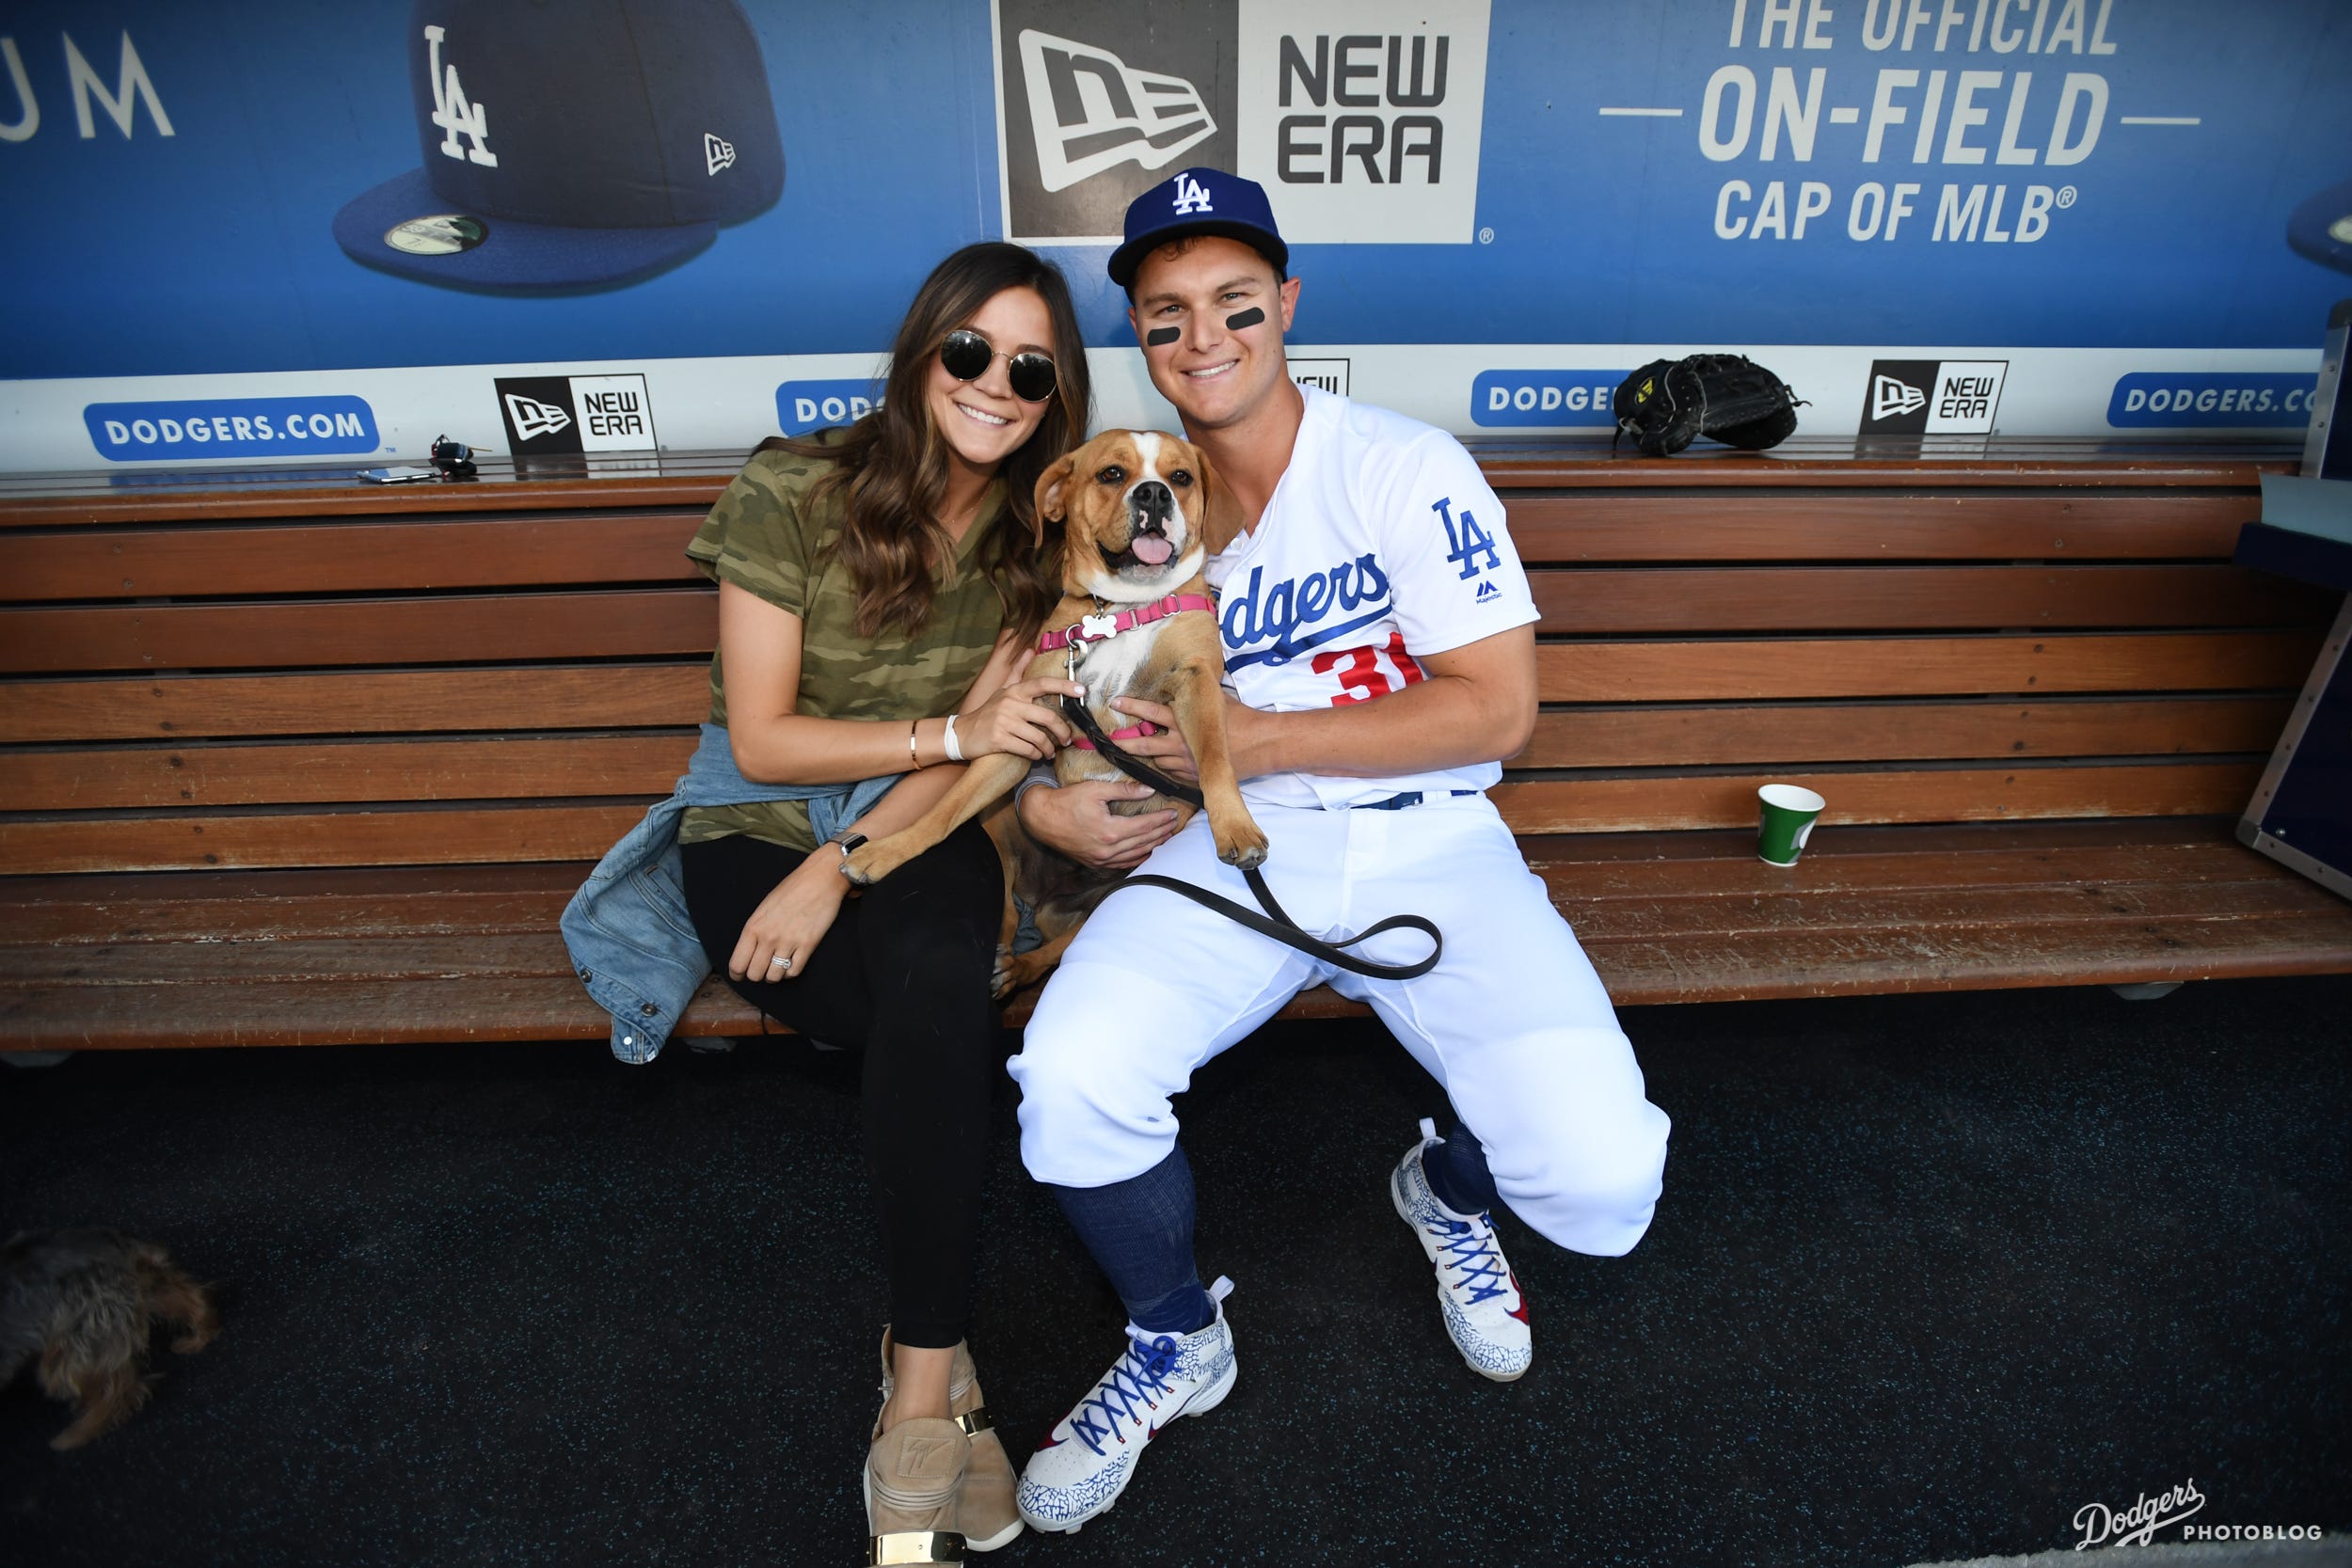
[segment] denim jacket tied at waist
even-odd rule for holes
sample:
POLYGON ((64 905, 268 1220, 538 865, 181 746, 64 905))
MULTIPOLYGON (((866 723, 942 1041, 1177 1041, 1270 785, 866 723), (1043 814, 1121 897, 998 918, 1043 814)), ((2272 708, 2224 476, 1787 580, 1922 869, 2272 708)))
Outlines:
POLYGON ((736 767, 725 728, 706 722, 690 766, 672 797, 649 809, 643 820, 605 855, 562 913, 561 927, 575 971, 595 1002, 612 1016, 611 1050, 623 1062, 644 1064, 656 1057, 711 970, 684 900, 677 832, 685 810, 785 800, 807 801, 813 832, 820 843, 863 816, 899 778, 897 774, 850 784, 761 784, 746 779, 736 767))

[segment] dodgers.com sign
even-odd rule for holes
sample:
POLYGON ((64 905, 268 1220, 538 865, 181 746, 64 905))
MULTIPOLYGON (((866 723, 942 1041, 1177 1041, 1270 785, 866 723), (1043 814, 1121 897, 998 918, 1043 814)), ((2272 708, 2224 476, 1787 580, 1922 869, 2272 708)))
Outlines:
POLYGON ((882 401, 884 385, 881 380, 843 379, 789 380, 776 388, 777 420, 783 435, 796 436, 831 427, 847 425, 869 412, 882 401))
POLYGON ((2118 378, 2107 412, 2108 424, 2121 428, 2275 428, 2306 424, 2311 417, 2316 386, 2315 375, 2268 372, 2132 372, 2118 378))
POLYGON ((367 402, 352 395, 92 404, 86 406, 83 419, 98 454, 110 462, 187 461, 200 458, 294 457, 374 452, 380 444, 375 416, 367 402))
POLYGON ((1613 426, 1613 399, 1615 388, 1630 372, 1620 370, 1580 370, 1525 371, 1495 370, 1479 372, 1472 385, 1471 418, 1480 426, 1613 426))

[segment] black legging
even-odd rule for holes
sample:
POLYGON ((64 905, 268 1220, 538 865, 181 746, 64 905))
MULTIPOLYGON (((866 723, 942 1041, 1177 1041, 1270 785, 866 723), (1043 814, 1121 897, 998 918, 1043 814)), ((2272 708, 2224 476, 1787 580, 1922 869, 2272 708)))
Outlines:
MULTIPOLYGON (((990 981, 1005 895, 996 852, 977 824, 971 824, 843 906, 837 919, 791 981, 730 981, 736 990, 775 1020, 825 1042, 864 1049, 863 1098, 866 1163, 879 1205, 889 1274, 895 1342, 917 1348, 950 1348, 966 1336, 991 1096, 1003 1058, 990 981)), ((751 837, 733 836, 682 847, 685 896, 705 951, 721 974, 756 905, 806 856, 751 837)))

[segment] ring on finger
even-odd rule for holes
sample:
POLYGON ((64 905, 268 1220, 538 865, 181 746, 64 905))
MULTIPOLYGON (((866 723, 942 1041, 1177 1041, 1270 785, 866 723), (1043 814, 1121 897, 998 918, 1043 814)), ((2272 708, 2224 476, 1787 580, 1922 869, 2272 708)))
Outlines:
POLYGON ((791 959, 787 957, 779 956, 771 958, 769 966, 772 969, 778 969, 789 972, 791 965, 791 959))

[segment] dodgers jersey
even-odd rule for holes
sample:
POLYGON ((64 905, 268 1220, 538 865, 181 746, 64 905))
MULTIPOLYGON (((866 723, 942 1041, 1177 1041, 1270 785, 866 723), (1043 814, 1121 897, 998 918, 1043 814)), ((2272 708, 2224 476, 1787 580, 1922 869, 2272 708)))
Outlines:
MULTIPOLYGON (((1205 563, 1207 581, 1217 592, 1228 689, 1251 707, 1279 713, 1369 702, 1425 678, 1416 657, 1442 653, 1538 619, 1500 502, 1466 450, 1451 435, 1403 416, 1302 386, 1306 410, 1290 462, 1257 526, 1205 563)), ((1406 791, 1486 790, 1501 779, 1500 761, 1374 779, 1282 772, 1243 782, 1243 793, 1253 802, 1282 806, 1339 808, 1382 800, 1406 791)))

